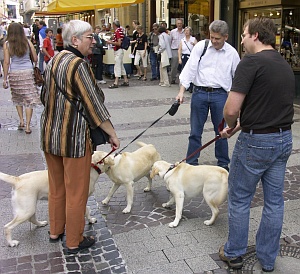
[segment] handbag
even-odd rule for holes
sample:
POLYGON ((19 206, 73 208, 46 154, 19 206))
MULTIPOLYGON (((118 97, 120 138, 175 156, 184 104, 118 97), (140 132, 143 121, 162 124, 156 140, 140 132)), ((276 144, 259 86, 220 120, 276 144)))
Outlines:
POLYGON ((44 84, 44 80, 40 70, 39 68, 33 65, 33 57, 31 51, 30 45, 28 43, 29 48, 29 52, 30 58, 33 68, 33 72, 34 76, 35 84, 40 87, 41 86, 44 84))
POLYGON ((35 84, 40 87, 41 86, 44 84, 44 80, 40 70, 39 68, 35 66, 33 69, 35 84))
POLYGON ((160 62, 161 62, 161 53, 157 53, 157 61, 160 62))
POLYGON ((71 104, 75 109, 86 121, 88 125, 90 132, 90 136, 93 144, 96 146, 103 144, 109 143, 109 135, 99 127, 95 128, 96 129, 91 128, 90 124, 87 117, 83 114, 83 110, 82 109, 78 109, 74 102, 70 100, 70 99, 67 95, 60 87, 58 84, 56 79, 52 71, 53 70, 51 70, 55 83, 58 89, 71 104))

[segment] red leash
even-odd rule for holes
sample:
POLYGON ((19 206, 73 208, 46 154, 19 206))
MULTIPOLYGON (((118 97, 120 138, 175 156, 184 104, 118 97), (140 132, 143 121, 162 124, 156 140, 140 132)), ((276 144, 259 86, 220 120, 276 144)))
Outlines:
MULTIPOLYGON (((193 156, 197 153, 204 149, 205 148, 210 145, 214 142, 221 138, 221 136, 222 135, 218 134, 215 138, 205 144, 199 148, 191 154, 189 155, 185 158, 179 162, 179 164, 185 161, 193 156)), ((225 121, 224 117, 218 127, 218 129, 219 133, 224 129, 225 121)), ((230 131, 227 132, 230 133, 230 131)))
POLYGON ((111 148, 113 149, 103 158, 95 164, 91 163, 91 167, 95 169, 99 175, 102 173, 100 169, 97 165, 103 163, 104 159, 106 158, 116 150, 115 148, 111 148))

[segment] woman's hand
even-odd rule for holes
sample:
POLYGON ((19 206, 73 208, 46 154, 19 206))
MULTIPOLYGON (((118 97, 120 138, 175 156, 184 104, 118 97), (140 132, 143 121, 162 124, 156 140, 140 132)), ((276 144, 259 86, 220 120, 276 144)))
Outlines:
POLYGON ((182 60, 181 57, 178 61, 179 64, 182 64, 182 60))
POLYGON ((114 136, 110 136, 109 139, 109 143, 110 143, 112 148, 116 149, 115 150, 119 148, 120 146, 120 142, 117 136, 115 134, 114 136))

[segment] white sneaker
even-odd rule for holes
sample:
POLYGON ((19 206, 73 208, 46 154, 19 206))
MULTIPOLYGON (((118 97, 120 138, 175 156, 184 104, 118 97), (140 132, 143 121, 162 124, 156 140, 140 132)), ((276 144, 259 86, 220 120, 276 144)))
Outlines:
POLYGON ((159 86, 164 87, 170 87, 170 85, 162 84, 159 86))
POLYGON ((101 80, 97 82, 101 84, 106 84, 106 81, 105 80, 101 80))

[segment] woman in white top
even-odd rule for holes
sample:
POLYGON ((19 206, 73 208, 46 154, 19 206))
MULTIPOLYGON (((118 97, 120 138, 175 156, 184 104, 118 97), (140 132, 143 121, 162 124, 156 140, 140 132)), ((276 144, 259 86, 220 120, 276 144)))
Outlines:
POLYGON ((197 41, 195 37, 191 36, 192 31, 190 27, 188 26, 184 29, 185 37, 181 39, 178 50, 178 60, 180 65, 181 63, 181 70, 183 69, 190 56, 192 50, 197 41))

